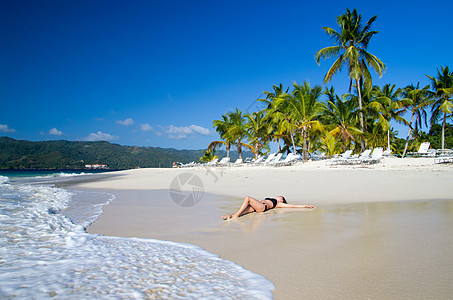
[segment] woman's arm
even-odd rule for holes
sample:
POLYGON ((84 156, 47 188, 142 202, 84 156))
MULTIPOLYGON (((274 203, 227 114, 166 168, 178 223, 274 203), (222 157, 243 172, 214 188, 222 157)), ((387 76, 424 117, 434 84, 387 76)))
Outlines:
POLYGON ((306 205, 290 204, 278 202, 276 206, 278 208, 316 208, 315 206, 311 205, 306 205))

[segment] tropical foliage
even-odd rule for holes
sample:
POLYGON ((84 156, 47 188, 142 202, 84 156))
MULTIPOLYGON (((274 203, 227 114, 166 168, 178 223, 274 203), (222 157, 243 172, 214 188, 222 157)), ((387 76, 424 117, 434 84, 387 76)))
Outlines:
POLYGON ((393 84, 386 84, 382 86, 373 85, 370 67, 381 77, 387 68, 381 60, 368 51, 369 42, 379 31, 370 30, 377 16, 365 21, 356 9, 352 10, 347 9, 345 14, 337 17, 338 31, 326 26, 322 29, 334 40, 334 45, 320 50, 314 55, 318 65, 322 59, 335 59, 323 80, 325 85, 343 68, 347 69, 349 80, 349 89, 347 94, 338 95, 332 87, 310 86, 308 81, 285 88, 281 83, 272 86, 271 91, 264 91, 264 97, 256 100, 262 104, 262 109, 256 112, 243 112, 236 108, 234 112, 223 115, 220 120, 215 120, 213 125, 222 140, 210 143, 209 149, 225 145, 227 152, 234 143, 240 153, 243 146, 250 148, 256 156, 269 152, 271 142, 278 142, 278 152, 301 154, 305 162, 314 154, 324 153, 331 156, 352 148, 358 153, 366 148, 384 147, 398 155, 404 156, 407 151, 415 151, 422 141, 433 141, 432 146, 444 148, 453 147, 453 142, 447 132, 451 133, 451 127, 448 121, 453 117, 453 72, 446 66, 437 71, 437 76, 428 76, 431 82, 431 91, 429 85, 422 87, 418 84, 398 87, 393 84), (392 121, 407 126, 408 131, 405 139, 396 138, 398 134, 392 126, 392 121), (420 130, 427 126, 430 119, 432 132, 427 134, 420 130))
POLYGON ((445 149, 445 132, 446 122, 448 117, 452 118, 453 108, 453 71, 450 73, 448 66, 444 67, 441 67, 441 71, 438 70, 437 77, 427 76, 430 78, 434 96, 435 96, 436 100, 433 106, 432 112, 431 123, 434 124, 441 118, 442 120, 442 149, 445 149))
MULTIPOLYGON (((348 8, 346 14, 337 17, 337 22, 341 30, 340 32, 328 27, 323 28, 328 35, 335 41, 336 45, 319 50, 315 55, 316 60, 319 65, 321 58, 337 58, 327 73, 324 78, 324 83, 329 82, 335 74, 340 71, 346 65, 350 79, 349 92, 350 92, 354 80, 355 82, 357 91, 360 119, 360 126, 362 131, 365 131, 364 117, 363 113, 362 92, 363 87, 371 89, 372 84, 371 75, 368 68, 370 65, 381 77, 386 68, 385 64, 375 56, 367 51, 368 44, 373 36, 379 32, 371 31, 371 27, 377 16, 372 17, 364 26, 362 23, 362 16, 358 14, 356 8, 351 12, 348 8)), ((366 141, 362 140, 361 146, 364 151, 366 141)))
POLYGON ((402 156, 404 157, 406 153, 410 137, 413 129, 417 132, 422 127, 423 123, 427 126, 427 113, 426 109, 430 103, 431 98, 430 97, 429 86, 424 86, 426 87, 420 89, 418 83, 417 86, 410 85, 405 88, 403 92, 404 100, 407 101, 404 109, 410 112, 410 120, 408 123, 409 128, 407 134, 405 147, 402 156))
POLYGON ((203 150, 203 156, 198 160, 201 162, 209 162, 213 160, 219 156, 215 155, 216 151, 215 148, 213 148, 211 149, 203 150))

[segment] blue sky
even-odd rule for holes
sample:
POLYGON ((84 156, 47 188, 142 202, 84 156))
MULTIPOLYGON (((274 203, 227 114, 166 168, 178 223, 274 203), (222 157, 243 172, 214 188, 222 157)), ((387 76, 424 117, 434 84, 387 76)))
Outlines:
MULTIPOLYGON (((372 40, 368 49, 387 65, 388 70, 380 80, 376 75, 372 83, 380 85, 391 83, 401 87, 414 83, 429 84, 426 74, 435 75, 441 64, 453 67, 452 8, 451 1, 244 1, 23 1, 1 1, 0 20, 0 135, 35 141, 59 139, 76 140, 106 140, 125 145, 168 147, 180 149, 203 149, 213 140, 218 138, 212 127, 212 121, 237 108, 250 113, 257 109, 256 99, 262 96, 263 91, 272 89, 272 85, 282 83, 286 86, 308 80, 311 85, 320 84, 332 61, 322 61, 318 67, 313 55, 320 49, 333 44, 321 28, 325 26, 336 28, 336 16, 343 14, 347 8, 357 8, 365 19, 378 15, 373 29, 380 31, 372 40)), ((347 73, 341 72, 328 86, 333 85, 339 94, 346 92, 348 87, 347 73)), ((402 137, 408 129, 397 127, 402 137)))

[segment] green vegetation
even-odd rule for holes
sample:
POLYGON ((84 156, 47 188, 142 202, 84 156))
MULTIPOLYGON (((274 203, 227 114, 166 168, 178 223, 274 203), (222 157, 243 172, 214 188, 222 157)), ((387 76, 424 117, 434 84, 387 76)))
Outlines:
MULTIPOLYGON (((377 16, 372 17, 363 27, 362 18, 354 8, 352 14, 348 8, 346 14, 337 17, 337 22, 342 31, 339 33, 332 28, 326 27, 323 28, 331 37, 335 41, 337 45, 331 47, 323 48, 315 54, 316 61, 319 65, 321 58, 331 58, 339 55, 335 62, 324 77, 324 84, 331 80, 335 73, 340 71, 343 66, 347 66, 350 79, 349 92, 350 94, 353 81, 355 81, 357 92, 359 109, 360 125, 362 132, 365 132, 362 96, 363 86, 370 89, 372 85, 372 81, 368 66, 369 64, 381 77, 386 68, 383 62, 375 56, 367 51, 368 44, 373 36, 379 32, 371 31, 371 27, 377 16)), ((365 141, 361 138, 361 150, 365 150, 365 141)))
POLYGON ((215 149, 206 149, 208 150, 203 150, 203 156, 198 160, 201 162, 209 162, 219 157, 214 153, 216 152, 215 149))
POLYGON ((434 124, 441 118, 442 120, 442 149, 445 149, 445 134, 446 122, 447 118, 452 116, 453 108, 453 103, 452 99, 453 91, 453 71, 449 72, 448 66, 444 67, 441 67, 441 71, 438 70, 438 75, 435 77, 427 76, 431 79, 432 87, 436 100, 433 106, 433 113, 431 119, 431 123, 434 124))
POLYGON ((453 113, 453 72, 446 66, 437 71, 437 76, 427 76, 431 81, 431 91, 429 85, 422 88, 417 84, 399 88, 394 85, 373 86, 369 66, 381 77, 387 68, 383 62, 367 50, 371 38, 379 32, 370 30, 377 17, 376 15, 363 24, 362 16, 355 9, 351 12, 348 8, 345 14, 336 18, 341 32, 328 27, 323 28, 336 44, 322 49, 315 54, 315 59, 319 65, 321 59, 334 58, 334 62, 324 77, 324 84, 330 81, 335 74, 345 67, 349 77, 349 92, 338 96, 333 87, 310 86, 308 82, 300 84, 294 83, 291 90, 281 84, 273 86, 273 91, 264 91, 265 98, 256 100, 266 105, 261 111, 245 114, 237 108, 235 112, 223 115, 221 119, 213 121, 213 126, 223 140, 212 142, 208 147, 208 151, 214 151, 217 147, 225 145, 228 153, 231 146, 237 144, 239 154, 244 146, 252 150, 255 156, 269 152, 269 142, 278 142, 278 151, 300 153, 306 162, 311 152, 323 152, 329 155, 338 154, 350 148, 361 153, 365 148, 384 147, 396 154, 403 156, 409 151, 416 151, 422 141, 430 141, 433 148, 442 149, 453 147, 452 126, 446 121, 451 120, 453 113), (397 133, 389 124, 393 121, 406 125, 408 130, 406 139, 396 138, 397 133), (431 113, 431 128, 428 134, 421 131, 422 125, 428 126, 428 114, 431 113), (436 124, 440 121, 442 125, 436 124))
POLYGON ((193 161, 197 161, 202 154, 202 150, 184 150, 168 149, 149 147, 141 147, 123 146, 103 141, 95 142, 77 142, 60 140, 58 141, 51 141, 35 142, 15 140, 7 137, 0 137, 0 169, 83 169, 86 164, 105 164, 110 169, 123 169, 151 167, 171 167, 174 162, 178 162, 187 163, 193 161))
POLYGON ((442 139, 446 145, 453 145, 453 125, 446 123, 444 132, 441 124, 435 124, 431 126, 429 133, 426 134, 425 132, 421 131, 417 133, 417 139, 421 141, 427 141, 431 143, 431 147, 435 149, 441 149, 442 145, 442 139))

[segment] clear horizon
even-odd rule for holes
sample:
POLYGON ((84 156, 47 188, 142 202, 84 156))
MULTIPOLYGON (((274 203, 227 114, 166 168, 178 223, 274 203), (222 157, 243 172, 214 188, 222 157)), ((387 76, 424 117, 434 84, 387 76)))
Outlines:
MULTIPOLYGON (((388 83, 401 87, 419 82, 422 87, 430 83, 426 75, 435 76, 441 66, 453 67, 451 32, 453 22, 450 16, 453 5, 450 1, 439 1, 432 5, 419 1, 381 1, 379 5, 350 0, 347 5, 332 1, 311 5, 296 1, 278 3, 270 1, 230 2, 195 1, 190 3, 183 1, 162 2, 144 1, 129 3, 121 1, 11 1, 3 3, 0 21, 4 46, 0 48, 1 83, 0 135, 20 140, 105 140, 123 145, 184 149, 205 149, 210 142, 218 139, 211 122, 237 107, 244 112, 256 112, 258 105, 255 100, 281 82, 286 87, 308 80, 311 85, 320 85, 332 61, 326 60, 317 65, 314 58, 316 51, 333 43, 321 27, 337 28, 336 17, 355 7, 365 20, 375 15, 379 16, 372 28, 380 32, 371 40, 368 50, 387 64, 388 70, 380 79, 373 73, 373 84, 381 86, 388 83)), ((349 81, 344 70, 325 86, 334 86, 338 94, 346 93, 349 81)), ((408 127, 392 124, 403 138, 408 127)))

